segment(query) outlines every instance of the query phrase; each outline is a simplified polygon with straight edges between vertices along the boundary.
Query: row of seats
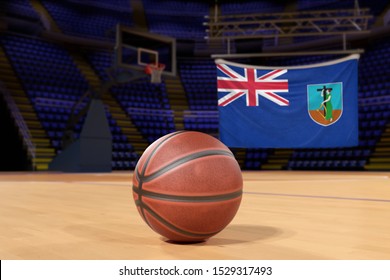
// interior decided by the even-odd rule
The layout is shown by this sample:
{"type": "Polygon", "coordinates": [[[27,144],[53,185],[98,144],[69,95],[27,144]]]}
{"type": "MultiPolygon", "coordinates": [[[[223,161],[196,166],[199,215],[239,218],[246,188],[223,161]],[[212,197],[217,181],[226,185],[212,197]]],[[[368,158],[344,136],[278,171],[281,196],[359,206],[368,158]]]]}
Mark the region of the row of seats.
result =
{"type": "Polygon", "coordinates": [[[27,91],[34,90],[38,87],[46,87],[46,92],[60,88],[65,88],[72,89],[76,95],[80,96],[88,89],[88,85],[81,73],[69,55],[64,49],[60,47],[42,40],[24,37],[10,36],[8,35],[1,38],[7,54],[10,58],[13,66],[23,82],[27,91]],[[34,48],[34,52],[28,51],[34,48]],[[55,69],[49,72],[48,69],[55,69]]]}
{"type": "Polygon", "coordinates": [[[249,148],[251,149],[246,149],[245,164],[244,168],[250,170],[254,169],[255,170],[260,169],[263,164],[267,162],[269,156],[272,151],[271,149],[257,149],[249,148]]]}
{"type": "Polygon", "coordinates": [[[369,1],[371,0],[359,0],[358,2],[354,0],[346,0],[342,1],[334,0],[319,0],[315,1],[309,0],[297,0],[297,7],[299,11],[308,10],[334,10],[364,8],[369,8],[371,13],[375,16],[377,16],[381,14],[388,4],[388,0],[369,1]]]}
{"type": "Polygon", "coordinates": [[[203,15],[195,17],[193,16],[179,15],[181,16],[171,16],[168,20],[166,14],[151,14],[147,13],[147,15],[149,26],[149,32],[156,33],[176,38],[185,39],[196,39],[201,40],[205,35],[205,30],[203,24],[204,20],[203,15]]]}
{"type": "Polygon", "coordinates": [[[364,166],[367,161],[363,159],[364,160],[353,160],[349,159],[341,160],[337,160],[331,159],[333,160],[314,160],[294,161],[290,161],[287,166],[287,169],[302,170],[363,170],[364,166]]]}
{"type": "Polygon", "coordinates": [[[38,22],[39,21],[39,17],[37,13],[33,8],[31,4],[28,0],[16,0],[12,1],[1,1],[0,4],[0,9],[7,15],[15,18],[19,18],[30,21],[34,22],[38,22]]]}
{"type": "Polygon", "coordinates": [[[208,14],[210,6],[210,1],[177,1],[169,0],[159,1],[158,3],[154,0],[142,0],[145,12],[151,14],[165,14],[173,16],[181,15],[190,16],[198,16],[202,17],[208,14]]]}
{"type": "Polygon", "coordinates": [[[219,126],[218,111],[214,110],[210,111],[211,110],[197,110],[193,111],[185,111],[183,117],[184,127],[186,130],[190,130],[201,131],[213,135],[217,135],[219,126]]]}
{"type": "Polygon", "coordinates": [[[343,159],[347,158],[352,159],[367,158],[371,155],[371,151],[367,149],[338,149],[316,150],[312,150],[309,149],[305,150],[298,150],[294,151],[291,157],[292,160],[313,159],[343,159]]]}
{"type": "MultiPolygon", "coordinates": [[[[40,122],[50,140],[52,146],[56,149],[57,153],[61,152],[62,148],[62,138],[70,116],[76,102],[79,106],[74,110],[75,115],[88,105],[89,98],[85,99],[82,103],[77,103],[83,94],[87,91],[89,85],[75,64],[71,56],[62,46],[47,42],[43,40],[24,37],[12,36],[7,35],[0,38],[6,52],[25,89],[27,94],[40,122]]],[[[111,114],[109,106],[105,106],[106,114],[108,120],[113,142],[113,160],[120,161],[134,162],[137,160],[133,148],[111,114]],[[131,157],[122,158],[118,153],[131,153],[131,157]]],[[[85,116],[74,126],[74,137],[78,138],[82,128],[85,116]]]]}
{"type": "Polygon", "coordinates": [[[72,0],[72,2],[79,3],[77,4],[83,5],[101,8],[105,10],[109,10],[132,13],[132,8],[130,4],[130,1],[126,0],[112,0],[108,1],[104,0],[72,0]]]}
{"type": "Polygon", "coordinates": [[[129,3],[120,10],[107,9],[107,7],[101,7],[101,5],[86,5],[81,2],[58,1],[48,0],[42,0],[43,4],[55,21],[58,26],[64,33],[73,35],[90,37],[91,38],[114,40],[113,36],[116,24],[120,22],[125,25],[129,26],[133,26],[132,14],[129,3]]]}
{"type": "MultiPolygon", "coordinates": [[[[125,111],[141,133],[144,138],[150,143],[154,141],[158,138],[170,132],[174,131],[175,126],[172,111],[170,111],[170,106],[165,83],[157,84],[151,84],[149,79],[141,79],[134,83],[129,83],[113,86],[110,91],[121,106],[124,111],[125,111]],[[148,120],[147,116],[152,116],[148,120]]],[[[95,51],[88,53],[87,56],[90,63],[102,80],[108,79],[106,71],[112,64],[112,53],[95,51]]]]}
{"type": "Polygon", "coordinates": [[[260,1],[251,0],[247,1],[231,1],[225,2],[220,5],[222,15],[241,14],[269,13],[279,13],[284,11],[285,5],[283,1],[260,1]]]}
{"type": "Polygon", "coordinates": [[[204,16],[209,14],[209,7],[210,3],[207,1],[162,1],[157,2],[152,0],[143,0],[143,4],[148,24],[149,31],[155,33],[161,34],[179,39],[190,40],[196,39],[201,40],[205,35],[205,29],[202,23],[205,21],[204,16]]]}
{"type": "Polygon", "coordinates": [[[113,160],[112,163],[112,170],[133,170],[135,167],[137,163],[137,160],[130,160],[132,161],[126,160],[113,160]]]}
{"type": "Polygon", "coordinates": [[[185,90],[190,109],[193,110],[217,110],[216,67],[214,62],[209,59],[198,59],[196,60],[181,60],[179,67],[180,76],[185,90]]]}

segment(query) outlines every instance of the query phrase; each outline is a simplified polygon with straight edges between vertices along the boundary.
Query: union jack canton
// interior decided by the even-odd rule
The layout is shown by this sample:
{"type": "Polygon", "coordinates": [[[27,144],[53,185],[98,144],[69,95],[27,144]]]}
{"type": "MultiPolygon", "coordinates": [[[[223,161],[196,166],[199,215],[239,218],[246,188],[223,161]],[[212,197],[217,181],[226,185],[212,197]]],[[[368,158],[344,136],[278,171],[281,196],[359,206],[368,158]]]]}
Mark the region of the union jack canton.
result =
{"type": "Polygon", "coordinates": [[[288,92],[288,79],[275,79],[287,73],[287,69],[280,69],[269,71],[268,73],[261,75],[257,69],[253,68],[236,68],[234,69],[226,64],[217,64],[217,69],[221,72],[218,72],[222,75],[218,75],[217,81],[218,93],[226,92],[228,93],[218,100],[218,106],[227,106],[232,102],[245,95],[246,97],[246,106],[259,106],[259,96],[266,98],[280,106],[289,106],[289,100],[275,93],[276,92],[288,92]]]}

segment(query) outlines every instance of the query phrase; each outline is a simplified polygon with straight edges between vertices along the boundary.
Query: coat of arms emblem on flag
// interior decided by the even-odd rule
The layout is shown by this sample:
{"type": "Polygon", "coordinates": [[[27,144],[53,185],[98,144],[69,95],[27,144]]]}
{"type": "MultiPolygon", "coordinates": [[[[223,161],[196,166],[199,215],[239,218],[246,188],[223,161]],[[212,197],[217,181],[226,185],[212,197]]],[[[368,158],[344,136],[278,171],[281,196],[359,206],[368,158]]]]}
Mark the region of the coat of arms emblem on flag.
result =
{"type": "Polygon", "coordinates": [[[327,126],[335,124],[340,118],[342,114],[343,110],[343,91],[342,82],[338,83],[312,84],[307,86],[308,108],[308,112],[312,120],[318,124],[323,126],[327,126]]]}

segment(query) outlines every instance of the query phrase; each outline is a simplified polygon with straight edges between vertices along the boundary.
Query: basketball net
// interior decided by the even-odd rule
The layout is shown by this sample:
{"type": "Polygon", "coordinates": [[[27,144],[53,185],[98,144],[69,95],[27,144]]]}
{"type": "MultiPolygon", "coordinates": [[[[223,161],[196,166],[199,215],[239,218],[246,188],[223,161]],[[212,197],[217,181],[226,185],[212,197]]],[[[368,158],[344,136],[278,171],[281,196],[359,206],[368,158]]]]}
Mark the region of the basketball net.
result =
{"type": "Polygon", "coordinates": [[[162,73],[165,68],[165,65],[161,63],[156,64],[149,64],[145,66],[145,73],[151,76],[151,83],[156,84],[162,83],[161,82],[161,77],[162,73]]]}

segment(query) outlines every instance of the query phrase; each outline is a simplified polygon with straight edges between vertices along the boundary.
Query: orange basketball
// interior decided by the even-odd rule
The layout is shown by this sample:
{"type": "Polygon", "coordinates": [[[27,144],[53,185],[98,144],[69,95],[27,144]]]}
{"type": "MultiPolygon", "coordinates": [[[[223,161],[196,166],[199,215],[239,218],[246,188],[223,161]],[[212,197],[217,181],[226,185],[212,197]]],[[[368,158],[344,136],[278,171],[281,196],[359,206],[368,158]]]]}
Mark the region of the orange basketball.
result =
{"type": "Polygon", "coordinates": [[[134,172],[133,181],[133,195],[138,211],[145,222],[156,232],[172,241],[181,242],[195,242],[207,239],[223,230],[232,220],[236,214],[240,204],[242,196],[243,181],[240,168],[232,152],[219,140],[207,134],[193,131],[179,131],[164,136],[152,143],[144,152],[138,162],[134,172]]]}

